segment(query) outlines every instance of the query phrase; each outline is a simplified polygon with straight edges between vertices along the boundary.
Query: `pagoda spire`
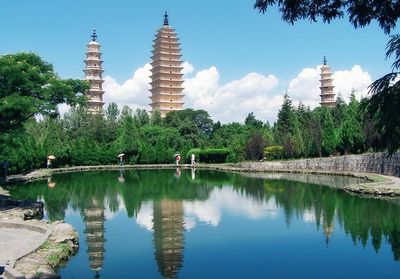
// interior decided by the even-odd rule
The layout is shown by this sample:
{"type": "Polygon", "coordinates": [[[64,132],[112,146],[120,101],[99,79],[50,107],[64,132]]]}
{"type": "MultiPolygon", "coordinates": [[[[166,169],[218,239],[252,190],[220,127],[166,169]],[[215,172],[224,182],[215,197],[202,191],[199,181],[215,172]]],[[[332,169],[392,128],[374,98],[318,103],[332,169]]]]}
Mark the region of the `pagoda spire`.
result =
{"type": "Polygon", "coordinates": [[[162,25],[166,26],[169,26],[168,14],[166,10],[165,12],[164,17],[164,24],[162,25]]]}
{"type": "Polygon", "coordinates": [[[323,64],[321,68],[321,72],[320,77],[321,75],[320,83],[321,83],[320,87],[321,93],[320,92],[321,101],[320,103],[321,107],[331,107],[329,108],[335,107],[336,104],[335,99],[335,94],[333,91],[334,87],[332,81],[333,83],[332,73],[330,68],[327,64],[327,60],[325,56],[324,56],[323,60],[323,64]]]}
{"type": "Polygon", "coordinates": [[[95,42],[96,42],[97,38],[96,29],[93,29],[93,32],[91,36],[92,37],[92,41],[95,42]]]}

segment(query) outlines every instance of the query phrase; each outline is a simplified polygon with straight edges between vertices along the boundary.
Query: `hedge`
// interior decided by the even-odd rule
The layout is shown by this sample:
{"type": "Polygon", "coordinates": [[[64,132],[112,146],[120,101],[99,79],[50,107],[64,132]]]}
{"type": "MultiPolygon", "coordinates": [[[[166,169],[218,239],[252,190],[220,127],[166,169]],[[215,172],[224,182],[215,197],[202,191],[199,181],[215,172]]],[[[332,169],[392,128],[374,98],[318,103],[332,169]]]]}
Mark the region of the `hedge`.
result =
{"type": "Polygon", "coordinates": [[[220,149],[208,149],[202,150],[198,148],[194,148],[196,149],[190,149],[187,154],[186,159],[186,160],[189,164],[191,161],[191,155],[194,154],[196,159],[195,158],[196,162],[205,163],[225,163],[227,158],[231,153],[232,152],[228,149],[224,148],[220,149]]]}

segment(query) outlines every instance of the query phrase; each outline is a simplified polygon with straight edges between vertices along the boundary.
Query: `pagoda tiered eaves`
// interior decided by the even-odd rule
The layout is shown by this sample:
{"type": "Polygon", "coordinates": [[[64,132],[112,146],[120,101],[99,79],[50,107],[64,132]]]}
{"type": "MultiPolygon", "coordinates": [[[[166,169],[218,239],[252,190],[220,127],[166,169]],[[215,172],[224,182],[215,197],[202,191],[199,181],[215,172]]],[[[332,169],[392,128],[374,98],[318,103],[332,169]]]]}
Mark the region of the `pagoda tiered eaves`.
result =
{"type": "Polygon", "coordinates": [[[183,99],[184,95],[182,93],[184,88],[182,87],[183,83],[182,64],[179,39],[177,37],[175,30],[170,27],[167,19],[168,15],[165,15],[164,24],[162,28],[157,31],[156,37],[153,41],[153,49],[151,59],[152,59],[151,80],[150,84],[152,87],[150,90],[151,94],[150,98],[152,102],[151,103],[152,111],[159,110],[163,118],[168,112],[182,109],[184,104],[183,99]]]}
{"type": "Polygon", "coordinates": [[[320,87],[321,93],[320,95],[321,99],[320,105],[323,107],[335,107],[336,103],[335,98],[334,87],[332,83],[333,82],[332,73],[330,68],[327,64],[326,58],[324,56],[324,59],[323,64],[321,68],[321,72],[320,77],[321,75],[320,83],[321,83],[320,87]]]}
{"type": "Polygon", "coordinates": [[[84,61],[86,66],[84,70],[85,76],[85,80],[89,82],[90,86],[88,90],[85,94],[88,99],[88,112],[94,114],[100,113],[104,104],[103,100],[103,96],[104,92],[102,88],[102,85],[104,81],[102,78],[102,72],[103,74],[102,65],[103,61],[101,59],[100,44],[96,41],[97,37],[95,30],[94,29],[91,42],[87,44],[86,58],[84,61]]]}

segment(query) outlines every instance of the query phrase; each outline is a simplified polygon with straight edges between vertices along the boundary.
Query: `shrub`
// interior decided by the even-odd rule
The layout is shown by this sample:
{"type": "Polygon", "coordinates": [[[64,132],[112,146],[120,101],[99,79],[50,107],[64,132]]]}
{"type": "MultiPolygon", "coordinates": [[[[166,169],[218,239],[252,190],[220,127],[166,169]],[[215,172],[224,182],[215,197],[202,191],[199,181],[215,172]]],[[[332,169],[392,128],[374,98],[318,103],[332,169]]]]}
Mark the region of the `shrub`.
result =
{"type": "Polygon", "coordinates": [[[207,149],[203,150],[199,149],[192,149],[188,151],[186,158],[187,161],[190,162],[191,156],[191,154],[195,154],[197,163],[198,162],[207,163],[224,163],[227,161],[227,157],[231,154],[230,150],[225,148],[221,148],[223,149],[207,149]]]}
{"type": "Polygon", "coordinates": [[[264,156],[265,156],[267,160],[274,160],[283,158],[284,154],[284,148],[283,146],[275,145],[274,146],[270,146],[265,148],[264,151],[264,156]]]}

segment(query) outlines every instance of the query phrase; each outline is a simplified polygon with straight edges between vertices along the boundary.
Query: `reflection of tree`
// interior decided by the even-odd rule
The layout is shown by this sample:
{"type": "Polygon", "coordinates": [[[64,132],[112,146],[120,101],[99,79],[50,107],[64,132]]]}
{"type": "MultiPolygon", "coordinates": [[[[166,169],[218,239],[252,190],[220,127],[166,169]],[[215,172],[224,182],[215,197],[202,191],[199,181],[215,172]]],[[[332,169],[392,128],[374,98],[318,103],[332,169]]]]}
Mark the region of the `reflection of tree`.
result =
{"type": "Polygon", "coordinates": [[[118,195],[123,199],[128,217],[136,216],[143,202],[151,200],[206,200],[214,187],[222,188],[226,185],[232,185],[235,191],[259,201],[274,199],[277,205],[283,209],[288,226],[293,218],[297,218],[307,212],[314,212],[317,229],[321,229],[331,238],[335,221],[342,227],[345,233],[350,235],[355,244],[367,245],[369,238],[375,250],[379,251],[383,238],[391,245],[396,260],[400,260],[400,221],[398,214],[400,204],[398,202],[360,198],[332,188],[311,184],[280,179],[265,179],[246,177],[241,174],[198,170],[196,172],[196,179],[192,181],[190,170],[183,170],[179,179],[174,178],[175,170],[132,171],[126,171],[124,185],[118,182],[118,171],[54,175],[52,179],[57,183],[57,187],[48,189],[46,181],[38,182],[10,189],[12,196],[17,199],[28,198],[44,199],[46,210],[51,220],[62,219],[68,206],[80,211],[84,216],[84,211],[94,198],[99,204],[107,204],[111,211],[115,212],[119,210],[118,195]]]}
{"type": "Polygon", "coordinates": [[[181,200],[176,200],[163,199],[163,200],[154,202],[153,211],[154,233],[155,256],[160,272],[164,278],[176,278],[179,271],[182,267],[184,247],[184,236],[183,213],[183,205],[181,200]]]}

